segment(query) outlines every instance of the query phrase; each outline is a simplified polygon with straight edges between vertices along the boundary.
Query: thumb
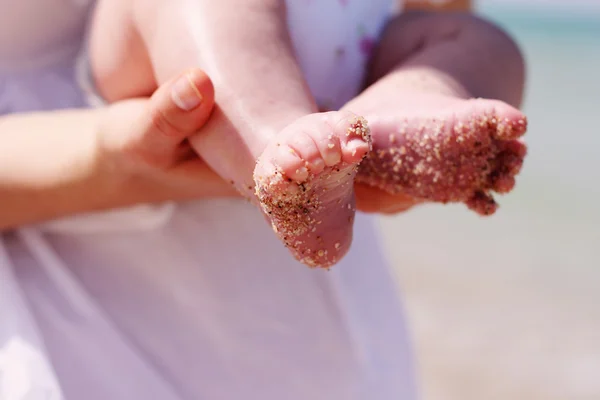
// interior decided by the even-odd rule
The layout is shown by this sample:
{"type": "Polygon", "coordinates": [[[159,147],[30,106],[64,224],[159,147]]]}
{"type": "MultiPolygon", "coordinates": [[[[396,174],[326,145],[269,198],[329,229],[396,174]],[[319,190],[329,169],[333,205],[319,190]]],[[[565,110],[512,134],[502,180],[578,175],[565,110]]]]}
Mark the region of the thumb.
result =
{"type": "Polygon", "coordinates": [[[209,118],[214,106],[214,88],[208,76],[201,69],[191,69],[160,86],[146,104],[146,108],[141,115],[137,129],[137,138],[131,144],[136,153],[154,165],[167,166],[173,163],[179,153],[180,145],[190,136],[200,130],[209,118]]]}

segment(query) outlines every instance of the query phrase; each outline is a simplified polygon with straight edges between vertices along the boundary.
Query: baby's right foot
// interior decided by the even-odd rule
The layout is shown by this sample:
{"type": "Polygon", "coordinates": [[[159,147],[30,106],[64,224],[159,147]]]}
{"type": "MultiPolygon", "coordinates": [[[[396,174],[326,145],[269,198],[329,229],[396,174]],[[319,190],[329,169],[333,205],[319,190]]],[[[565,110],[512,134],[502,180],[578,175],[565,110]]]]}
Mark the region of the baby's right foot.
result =
{"type": "Polygon", "coordinates": [[[351,244],[355,207],[353,184],[359,164],[369,151],[371,144],[370,132],[365,120],[347,112],[330,112],[309,115],[298,120],[285,129],[267,147],[257,162],[254,174],[257,197],[274,230],[298,260],[312,267],[330,267],[344,256],[351,244]]]}

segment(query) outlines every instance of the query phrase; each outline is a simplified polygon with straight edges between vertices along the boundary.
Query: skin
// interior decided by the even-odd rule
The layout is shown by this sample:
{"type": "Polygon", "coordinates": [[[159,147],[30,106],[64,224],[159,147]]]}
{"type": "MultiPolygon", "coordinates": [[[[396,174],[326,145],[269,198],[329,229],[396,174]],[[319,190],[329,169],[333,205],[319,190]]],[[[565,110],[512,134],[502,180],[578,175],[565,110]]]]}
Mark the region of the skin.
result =
{"type": "MultiPolygon", "coordinates": [[[[406,211],[424,202],[403,193],[389,193],[375,187],[357,182],[355,186],[357,201],[357,209],[367,213],[378,213],[391,215],[406,211]]],[[[399,28],[396,32],[389,34],[388,40],[381,43],[374,55],[366,86],[370,85],[391,71],[398,62],[398,58],[403,58],[405,52],[399,49],[393,42],[404,39],[399,28]]],[[[473,0],[450,0],[442,3],[417,0],[401,0],[397,4],[406,12],[455,12],[470,13],[473,9],[473,0]]],[[[513,92],[510,103],[517,107],[521,104],[523,93],[524,73],[514,74],[518,76],[511,77],[505,87],[513,92]]],[[[392,31],[392,27],[402,25],[407,15],[401,15],[393,20],[387,30],[392,31]]],[[[515,58],[518,62],[521,56],[517,54],[515,58]]]]}
{"type": "MultiPolygon", "coordinates": [[[[391,22],[373,59],[367,89],[344,107],[344,112],[319,114],[297,65],[285,24],[285,10],[281,1],[267,0],[236,1],[178,0],[167,2],[162,0],[122,2],[104,0],[94,21],[99,32],[112,32],[121,43],[115,44],[104,35],[92,36],[92,57],[98,85],[106,98],[115,100],[143,92],[183,65],[201,65],[215,81],[218,108],[204,131],[190,140],[192,146],[217,173],[233,183],[239,191],[259,205],[282,240],[297,258],[312,266],[330,266],[342,258],[350,244],[354,207],[354,176],[361,183],[381,190],[376,201],[358,202],[366,209],[395,210],[384,202],[396,202],[399,210],[420,202],[463,202],[480,214],[493,214],[496,206],[490,191],[503,193],[511,190],[526,150],[517,139],[526,129],[525,118],[507,103],[519,103],[523,77],[519,52],[509,38],[487,23],[460,15],[440,19],[437,15],[404,14],[391,22]],[[417,167],[436,152],[419,153],[418,148],[441,121],[443,134],[435,139],[444,141],[443,158],[424,166],[425,176],[417,167]],[[348,111],[374,121],[366,135],[349,135],[353,122],[348,111]],[[391,160],[394,150],[412,149],[405,160],[391,160]],[[496,62],[486,62],[474,52],[485,49],[496,62]],[[406,130],[396,149],[389,136],[406,130]],[[372,144],[377,148],[358,169],[360,161],[372,144]],[[474,97],[493,97],[496,101],[469,101],[474,97]],[[379,117],[392,118],[392,124],[380,122],[379,117]],[[402,161],[402,171],[394,176],[395,168],[402,161]],[[457,131],[467,126],[465,137],[457,131]],[[383,150],[388,156],[377,156],[383,150]]],[[[444,5],[455,10],[466,7],[468,3],[444,5]]]]}
{"type": "Polygon", "coordinates": [[[202,97],[202,103],[192,110],[181,110],[173,100],[171,92],[175,79],[165,82],[150,99],[135,99],[122,101],[105,108],[10,115],[0,118],[0,230],[10,229],[22,225],[89,211],[110,209],[142,203],[209,197],[233,196],[238,195],[195,155],[186,144],[186,139],[204,125],[209,117],[214,104],[214,92],[211,82],[201,70],[195,69],[180,75],[186,83],[192,82],[202,97]]]}
{"type": "MultiPolygon", "coordinates": [[[[157,82],[185,65],[200,65],[215,83],[217,108],[202,134],[190,140],[195,150],[220,176],[233,183],[237,190],[260,207],[285,245],[303,243],[310,246],[306,236],[313,233],[323,239],[323,246],[340,260],[350,245],[355,208],[352,182],[359,162],[369,149],[370,138],[346,134],[353,122],[349,112],[343,116],[330,113],[304,118],[319,111],[296,61],[286,24],[284,2],[274,0],[224,0],[217,3],[211,0],[160,0],[123,2],[114,0],[107,0],[100,3],[95,22],[98,32],[134,31],[138,35],[115,33],[118,37],[131,37],[130,43],[122,43],[121,54],[116,54],[111,41],[101,34],[92,36],[91,51],[96,79],[103,95],[112,101],[136,94],[130,82],[128,92],[121,83],[128,79],[124,71],[149,70],[143,63],[150,61],[157,82]],[[311,192],[320,199],[311,203],[320,207],[285,207],[291,214],[272,219],[271,205],[284,200],[294,186],[311,178],[311,192]],[[348,173],[336,177],[345,182],[344,189],[331,192],[335,197],[321,198],[332,171],[342,169],[348,173]],[[317,227],[299,223],[306,230],[290,235],[288,227],[294,224],[294,218],[307,216],[294,214],[298,209],[307,210],[312,224],[327,222],[317,227]],[[140,45],[147,49],[147,55],[137,59],[131,56],[140,45]],[[271,185],[279,172],[286,177],[281,184],[271,185]],[[122,26],[123,19],[132,18],[133,27],[122,26]],[[304,160],[290,156],[295,148],[304,160]],[[118,14],[125,14],[120,21],[113,16],[118,14]],[[255,188],[256,181],[262,184],[255,188]]],[[[148,86],[148,82],[141,82],[138,90],[148,86]]],[[[292,249],[298,259],[301,250],[292,249]]],[[[308,249],[318,254],[318,248],[308,249]]]]}
{"type": "Polygon", "coordinates": [[[506,193],[512,189],[527,149],[518,139],[526,131],[526,118],[515,108],[520,105],[523,93],[524,69],[522,57],[517,47],[504,32],[484,21],[467,14],[457,13],[446,14],[438,13],[406,12],[397,17],[389,24],[373,57],[367,81],[367,89],[343,107],[365,115],[370,122],[375,149],[362,164],[357,179],[401,196],[408,194],[414,199],[425,201],[446,202],[462,201],[477,212],[486,215],[494,212],[496,206],[490,192],[506,193]],[[440,146],[438,150],[398,155],[407,149],[415,150],[431,139],[440,146]],[[434,180],[406,168],[420,163],[425,172],[430,169],[434,180]],[[459,143],[453,139],[466,139],[456,134],[461,129],[474,140],[459,143]],[[459,159],[463,158],[471,161],[471,167],[459,159]],[[460,184],[461,176],[466,180],[460,184]]]}
{"type": "Polygon", "coordinates": [[[472,11],[473,5],[473,0],[450,0],[441,2],[433,1],[411,0],[402,0],[399,2],[405,11],[432,11],[436,12],[441,11],[466,12],[472,11]]]}

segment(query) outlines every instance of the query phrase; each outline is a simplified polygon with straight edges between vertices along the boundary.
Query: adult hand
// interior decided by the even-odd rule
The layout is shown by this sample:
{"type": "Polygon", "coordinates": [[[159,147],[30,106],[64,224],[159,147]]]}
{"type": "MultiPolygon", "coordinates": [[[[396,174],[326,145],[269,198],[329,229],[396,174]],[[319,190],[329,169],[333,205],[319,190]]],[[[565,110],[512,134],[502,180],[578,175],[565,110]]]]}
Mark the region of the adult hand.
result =
{"type": "Polygon", "coordinates": [[[206,165],[189,146],[187,139],[201,128],[209,118],[214,105],[214,90],[210,80],[200,69],[192,69],[160,86],[150,99],[136,99],[120,101],[108,107],[102,119],[100,132],[101,148],[106,159],[110,160],[105,167],[119,172],[125,182],[120,182],[130,188],[137,201],[150,202],[168,200],[183,200],[204,197],[225,197],[238,195],[234,189],[206,165]]]}
{"type": "Polygon", "coordinates": [[[124,207],[136,204],[210,197],[238,196],[232,187],[213,172],[191,149],[187,143],[187,138],[197,132],[209,118],[214,105],[214,91],[210,80],[202,71],[195,69],[163,84],[151,98],[125,100],[103,108],[66,110],[0,116],[0,230],[85,212],[124,207]]]}

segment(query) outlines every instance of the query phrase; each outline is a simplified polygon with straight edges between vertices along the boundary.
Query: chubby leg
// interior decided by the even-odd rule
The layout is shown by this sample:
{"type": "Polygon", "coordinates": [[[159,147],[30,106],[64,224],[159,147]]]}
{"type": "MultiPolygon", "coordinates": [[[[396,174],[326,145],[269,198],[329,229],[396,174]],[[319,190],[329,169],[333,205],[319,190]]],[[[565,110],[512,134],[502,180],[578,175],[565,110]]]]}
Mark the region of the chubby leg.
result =
{"type": "Polygon", "coordinates": [[[368,88],[343,108],[365,115],[370,124],[374,150],[361,165],[356,181],[399,195],[409,195],[417,201],[463,202],[483,216],[493,213],[497,206],[490,192],[506,193],[512,189],[526,152],[526,146],[517,139],[526,131],[526,117],[515,108],[521,103],[524,80],[524,67],[522,57],[514,43],[502,31],[481,19],[467,14],[429,13],[416,12],[400,15],[389,24],[373,57],[367,81],[368,88]]]}
{"type": "Polygon", "coordinates": [[[370,148],[369,130],[364,120],[348,112],[319,114],[295,58],[287,27],[285,1],[277,0],[103,0],[98,7],[92,39],[92,55],[96,79],[104,96],[111,100],[138,95],[180,70],[190,66],[201,66],[215,83],[216,109],[203,132],[190,140],[195,150],[215,171],[261,207],[276,232],[297,258],[311,266],[330,266],[341,259],[350,246],[355,209],[353,183],[358,165],[370,148]]]}

